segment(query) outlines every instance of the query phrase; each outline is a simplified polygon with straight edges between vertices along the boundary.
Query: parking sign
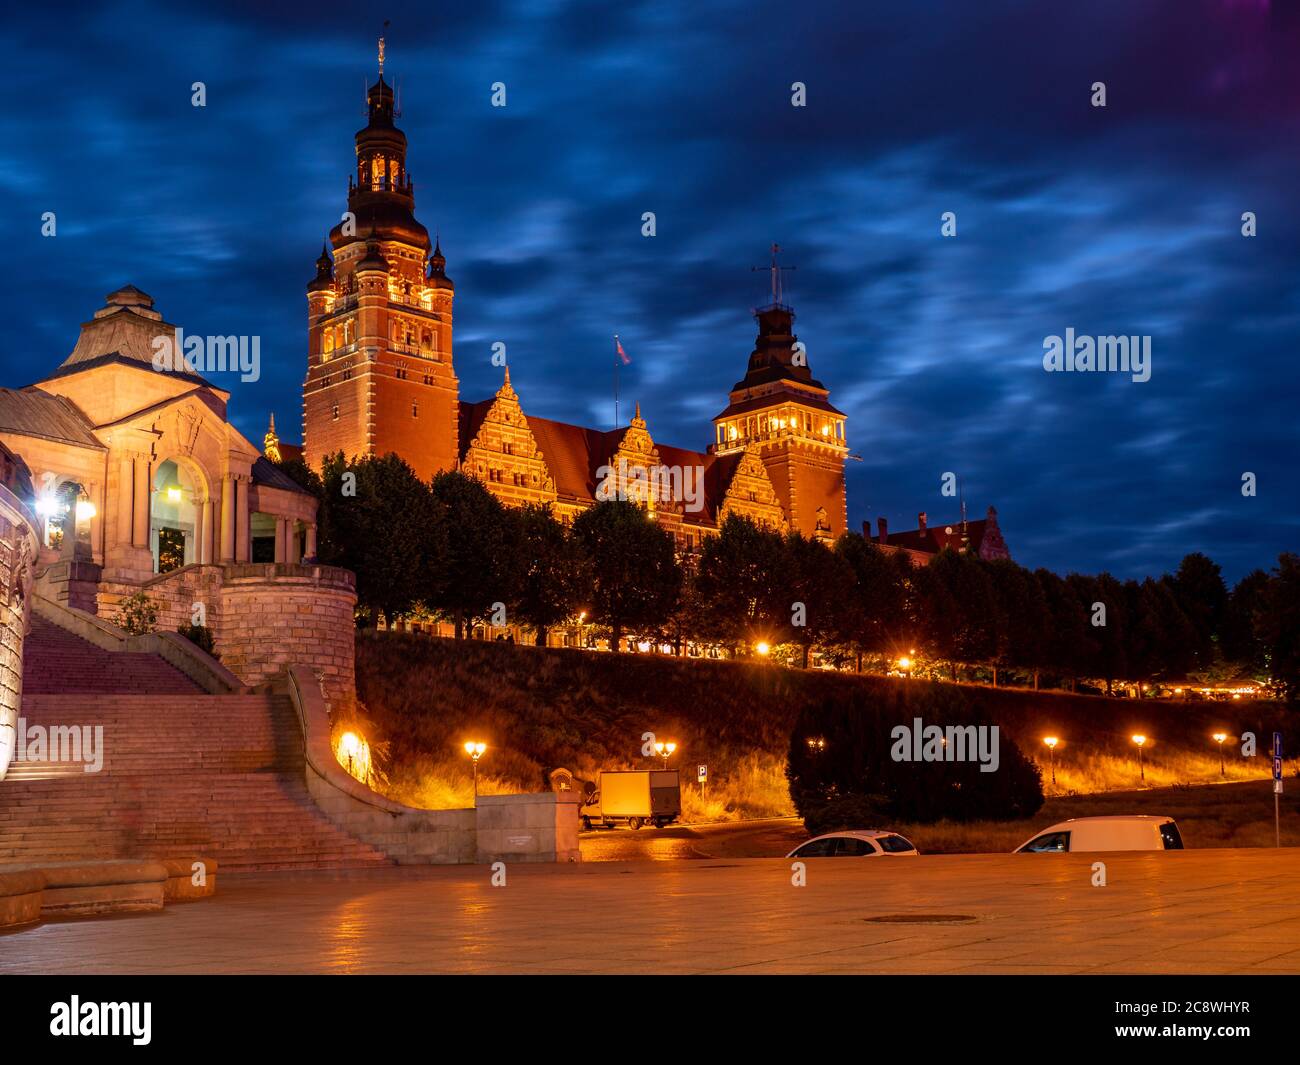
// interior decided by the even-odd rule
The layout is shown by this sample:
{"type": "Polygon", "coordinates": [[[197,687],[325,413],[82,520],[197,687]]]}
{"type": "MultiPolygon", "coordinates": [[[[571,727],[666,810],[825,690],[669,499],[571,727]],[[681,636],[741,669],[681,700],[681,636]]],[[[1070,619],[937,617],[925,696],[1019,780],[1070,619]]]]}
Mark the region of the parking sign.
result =
{"type": "Polygon", "coordinates": [[[701,764],[697,766],[697,775],[698,783],[704,784],[707,780],[707,765],[701,764]]]}

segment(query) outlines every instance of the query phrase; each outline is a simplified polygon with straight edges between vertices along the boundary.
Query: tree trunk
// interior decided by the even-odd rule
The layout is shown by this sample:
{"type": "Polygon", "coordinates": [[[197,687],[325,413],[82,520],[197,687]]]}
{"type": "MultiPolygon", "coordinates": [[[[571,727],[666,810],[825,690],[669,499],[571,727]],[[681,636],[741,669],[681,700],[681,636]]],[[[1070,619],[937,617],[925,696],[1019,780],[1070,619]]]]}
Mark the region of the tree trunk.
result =
{"type": "Polygon", "coordinates": [[[862,671],[862,660],[863,656],[861,651],[859,650],[856,655],[856,659],[855,672],[860,674],[862,671]]]}
{"type": "Polygon", "coordinates": [[[1034,674],[1034,680],[1033,689],[1036,693],[1039,689],[1039,671],[1035,669],[1034,674]]]}
{"type": "Polygon", "coordinates": [[[464,614],[463,610],[459,609],[455,612],[455,639],[459,641],[464,638],[464,614]]]}
{"type": "Polygon", "coordinates": [[[621,624],[616,622],[612,625],[611,632],[611,650],[616,653],[622,653],[621,641],[622,633],[621,624]]]}
{"type": "Polygon", "coordinates": [[[550,627],[538,625],[535,631],[535,645],[543,647],[547,646],[547,641],[550,627]]]}
{"type": "Polygon", "coordinates": [[[809,668],[810,655],[811,645],[805,644],[803,647],[802,668],[807,669],[809,668]]]}
{"type": "Polygon", "coordinates": [[[993,687],[996,688],[998,687],[998,668],[995,663],[992,667],[992,673],[993,687]]]}

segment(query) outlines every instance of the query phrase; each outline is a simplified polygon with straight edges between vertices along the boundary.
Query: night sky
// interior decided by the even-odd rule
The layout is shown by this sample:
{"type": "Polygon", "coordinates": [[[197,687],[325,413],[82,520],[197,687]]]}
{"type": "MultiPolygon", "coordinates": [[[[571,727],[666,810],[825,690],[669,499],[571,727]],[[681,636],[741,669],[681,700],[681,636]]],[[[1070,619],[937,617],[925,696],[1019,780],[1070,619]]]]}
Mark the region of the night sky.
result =
{"type": "Polygon", "coordinates": [[[723,2],[308,4],[274,0],[178,11],[178,4],[26,4],[6,10],[0,167],[7,235],[7,342],[0,353],[0,384],[19,388],[53,371],[107,291],[131,281],[188,334],[260,334],[263,378],[252,385],[222,374],[236,426],[259,442],[272,409],[285,439],[299,439],[306,343],[304,290],[327,230],[340,218],[382,21],[389,18],[387,76],[398,81],[419,219],[440,237],[455,290],[455,358],[463,399],[480,400],[498,385],[490,345],[502,339],[527,414],[610,427],[613,332],[634,361],[623,373],[624,418],[637,398],[656,440],[702,450],[754,343],[751,308],[766,301],[767,245],[778,240],[796,267],[786,286],[813,371],[849,418],[849,527],[885,515],[894,531],[956,519],[956,502],[939,495],[943,472],[958,473],[973,518],[993,502],[1014,558],[1026,565],[1139,577],[1172,569],[1189,550],[1210,553],[1231,580],[1300,546],[1296,344],[1300,328],[1300,3],[1262,0],[723,2]],[[1043,338],[1070,327],[1082,334],[1151,334],[1152,379],[1043,372],[1043,338]],[[957,237],[940,237],[942,212],[957,213],[957,237]],[[1257,213],[1258,237],[1241,236],[1242,211],[1257,213]],[[190,106],[192,82],[207,84],[207,107],[190,106]],[[490,106],[491,83],[506,83],[507,107],[490,106]],[[791,107],[793,81],[807,83],[807,107],[791,107]],[[1107,107],[1091,107],[1092,82],[1106,82],[1107,107]],[[641,236],[642,212],[656,212],[658,236],[641,236]],[[1258,497],[1241,496],[1244,471],[1258,475],[1258,497]],[[41,237],[44,211],[57,213],[57,237],[41,237]]]}

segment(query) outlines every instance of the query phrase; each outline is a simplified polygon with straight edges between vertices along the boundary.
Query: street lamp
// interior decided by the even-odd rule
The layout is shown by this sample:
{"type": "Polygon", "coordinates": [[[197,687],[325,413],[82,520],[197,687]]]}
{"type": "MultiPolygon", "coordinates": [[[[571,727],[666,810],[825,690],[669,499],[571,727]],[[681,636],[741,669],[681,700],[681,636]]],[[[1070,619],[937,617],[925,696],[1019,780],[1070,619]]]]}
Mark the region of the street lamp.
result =
{"type": "Polygon", "coordinates": [[[348,774],[353,775],[353,766],[354,760],[360,749],[360,740],[356,734],[350,731],[343,734],[339,742],[339,750],[347,759],[348,774]]]}
{"type": "Polygon", "coordinates": [[[1142,734],[1134,734],[1131,738],[1138,748],[1139,754],[1140,777],[1143,782],[1145,781],[1143,750],[1147,737],[1142,734]]]}
{"type": "Polygon", "coordinates": [[[656,742],[654,745],[657,754],[663,758],[663,767],[666,771],[668,767],[668,759],[674,753],[678,745],[674,742],[668,742],[656,742]]]}
{"type": "Polygon", "coordinates": [[[1049,749],[1049,759],[1051,767],[1051,775],[1052,785],[1055,787],[1057,783],[1054,764],[1054,752],[1059,741],[1058,737],[1054,736],[1047,736],[1043,741],[1049,749]]]}
{"type": "Polygon", "coordinates": [[[472,759],[473,763],[475,808],[477,805],[478,789],[477,780],[478,775],[477,770],[478,763],[480,758],[486,750],[486,746],[483,742],[468,741],[463,745],[466,752],[472,759]]]}
{"type": "Polygon", "coordinates": [[[1219,745],[1221,766],[1220,767],[1221,777],[1226,775],[1225,771],[1223,745],[1227,738],[1226,732],[1217,732],[1213,734],[1213,738],[1219,745]]]}
{"type": "Polygon", "coordinates": [[[759,656],[768,656],[770,652],[770,645],[765,641],[759,641],[755,646],[755,650],[759,656]]]}
{"type": "Polygon", "coordinates": [[[826,747],[826,739],[820,737],[808,737],[806,741],[811,752],[820,753],[824,751],[826,747]]]}

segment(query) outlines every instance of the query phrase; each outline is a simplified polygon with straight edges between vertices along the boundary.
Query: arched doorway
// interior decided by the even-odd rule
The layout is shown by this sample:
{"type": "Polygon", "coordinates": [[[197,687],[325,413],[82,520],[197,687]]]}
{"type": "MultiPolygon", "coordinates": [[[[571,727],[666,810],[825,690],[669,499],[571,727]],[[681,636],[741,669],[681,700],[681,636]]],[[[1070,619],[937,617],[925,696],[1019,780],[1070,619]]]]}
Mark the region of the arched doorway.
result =
{"type": "Polygon", "coordinates": [[[206,498],[206,487],[197,471],[188,464],[169,459],[159,465],[153,481],[150,505],[150,541],[154,573],[164,573],[199,561],[200,541],[200,518],[203,502],[206,498]]]}

